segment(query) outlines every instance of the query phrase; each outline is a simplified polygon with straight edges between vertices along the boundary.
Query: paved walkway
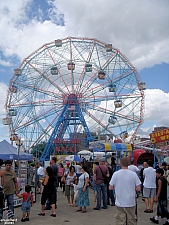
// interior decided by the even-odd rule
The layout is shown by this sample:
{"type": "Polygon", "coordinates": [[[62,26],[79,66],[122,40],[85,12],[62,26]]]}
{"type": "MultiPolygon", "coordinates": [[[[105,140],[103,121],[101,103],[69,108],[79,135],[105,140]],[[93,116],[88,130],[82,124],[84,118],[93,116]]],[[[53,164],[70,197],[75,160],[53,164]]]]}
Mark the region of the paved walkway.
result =
{"type": "MultiPolygon", "coordinates": [[[[46,211],[46,215],[44,216],[37,216],[40,211],[41,206],[40,205],[40,201],[41,195],[37,195],[37,201],[32,208],[31,214],[30,221],[24,222],[28,225],[55,225],[53,224],[60,225],[96,225],[94,224],[101,225],[116,225],[114,219],[114,215],[116,210],[116,206],[111,206],[106,210],[103,209],[99,211],[92,210],[95,206],[93,190],[91,188],[90,191],[90,204],[91,204],[87,209],[87,213],[76,212],[77,207],[72,207],[67,205],[67,201],[66,198],[59,188],[58,195],[58,203],[57,216],[56,218],[50,217],[51,211],[46,211]]],[[[145,207],[145,203],[141,200],[141,196],[137,201],[138,201],[138,225],[150,225],[154,224],[148,219],[151,217],[156,214],[154,213],[144,213],[145,207]]],[[[21,208],[19,207],[15,209],[15,218],[19,219],[18,220],[15,224],[22,224],[24,223],[20,221],[21,217],[21,208]]],[[[165,219],[161,219],[159,224],[163,224],[165,221],[165,219]]],[[[156,203],[154,206],[154,211],[156,211],[156,203]]]]}

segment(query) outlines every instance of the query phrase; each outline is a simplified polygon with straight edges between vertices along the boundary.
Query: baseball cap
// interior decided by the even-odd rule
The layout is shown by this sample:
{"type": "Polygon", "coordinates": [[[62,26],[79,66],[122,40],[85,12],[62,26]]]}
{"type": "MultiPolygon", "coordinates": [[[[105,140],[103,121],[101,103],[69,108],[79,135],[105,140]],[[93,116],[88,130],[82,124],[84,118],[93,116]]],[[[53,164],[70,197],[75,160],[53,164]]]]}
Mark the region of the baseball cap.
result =
{"type": "Polygon", "coordinates": [[[68,161],[65,163],[68,165],[70,165],[70,162],[68,161]]]}

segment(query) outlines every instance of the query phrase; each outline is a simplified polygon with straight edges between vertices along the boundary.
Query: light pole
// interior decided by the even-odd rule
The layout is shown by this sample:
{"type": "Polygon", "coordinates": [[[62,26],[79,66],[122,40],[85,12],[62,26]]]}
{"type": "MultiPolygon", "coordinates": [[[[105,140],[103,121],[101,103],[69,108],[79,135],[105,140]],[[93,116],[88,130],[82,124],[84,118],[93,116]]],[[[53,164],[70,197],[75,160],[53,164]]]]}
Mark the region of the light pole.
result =
{"type": "Polygon", "coordinates": [[[98,141],[100,141],[101,128],[100,125],[97,129],[98,133],[98,141]]]}
{"type": "Polygon", "coordinates": [[[18,171],[17,172],[19,178],[20,176],[20,147],[21,147],[23,143],[21,139],[19,137],[18,140],[15,141],[15,142],[18,147],[18,171]]]}

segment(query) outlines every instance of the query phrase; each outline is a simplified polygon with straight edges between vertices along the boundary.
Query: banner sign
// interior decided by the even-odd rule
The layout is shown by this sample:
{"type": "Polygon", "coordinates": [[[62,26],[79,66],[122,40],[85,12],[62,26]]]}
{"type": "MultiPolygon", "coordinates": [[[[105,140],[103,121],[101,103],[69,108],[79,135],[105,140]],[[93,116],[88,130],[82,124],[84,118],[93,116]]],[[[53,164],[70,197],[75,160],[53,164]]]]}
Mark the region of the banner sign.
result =
{"type": "Polygon", "coordinates": [[[151,133],[150,136],[150,142],[153,144],[169,140],[169,129],[164,129],[166,130],[163,130],[151,133]]]}

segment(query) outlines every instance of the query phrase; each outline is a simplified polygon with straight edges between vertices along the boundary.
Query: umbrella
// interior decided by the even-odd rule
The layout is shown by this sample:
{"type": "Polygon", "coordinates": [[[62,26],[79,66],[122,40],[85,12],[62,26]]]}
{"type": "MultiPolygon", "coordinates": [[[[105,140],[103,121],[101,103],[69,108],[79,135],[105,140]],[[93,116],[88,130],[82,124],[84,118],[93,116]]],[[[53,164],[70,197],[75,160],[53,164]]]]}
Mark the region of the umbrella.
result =
{"type": "Polygon", "coordinates": [[[66,157],[65,160],[68,161],[72,161],[81,162],[81,161],[80,157],[79,157],[75,155],[70,155],[66,157]]]}
{"type": "Polygon", "coordinates": [[[79,155],[92,155],[92,152],[87,150],[82,150],[77,153],[79,155]]]}

